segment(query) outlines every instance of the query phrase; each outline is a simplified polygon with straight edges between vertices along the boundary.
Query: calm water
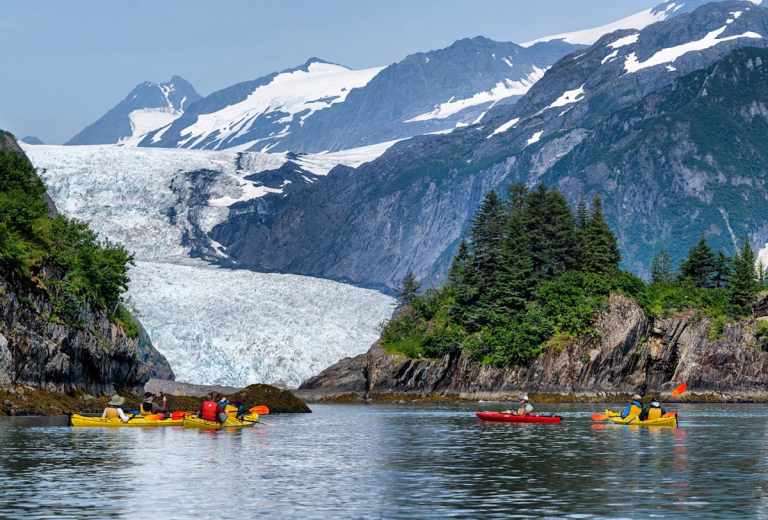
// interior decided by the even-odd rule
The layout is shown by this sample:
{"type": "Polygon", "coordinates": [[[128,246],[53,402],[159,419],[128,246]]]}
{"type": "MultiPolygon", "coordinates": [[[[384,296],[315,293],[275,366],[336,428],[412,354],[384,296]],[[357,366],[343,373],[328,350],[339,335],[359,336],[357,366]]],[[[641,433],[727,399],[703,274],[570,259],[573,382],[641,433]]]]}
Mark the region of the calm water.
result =
{"type": "Polygon", "coordinates": [[[254,429],[232,432],[206,432],[178,429],[74,429],[63,427],[31,427],[0,422],[0,518],[414,518],[477,517],[520,518],[768,518],[768,406],[734,405],[681,405],[682,427],[676,430],[635,429],[591,423],[589,416],[596,406],[560,406],[565,420],[561,426],[482,424],[472,414],[473,407],[441,406],[323,406],[314,406],[315,414],[268,417],[254,429]]]}

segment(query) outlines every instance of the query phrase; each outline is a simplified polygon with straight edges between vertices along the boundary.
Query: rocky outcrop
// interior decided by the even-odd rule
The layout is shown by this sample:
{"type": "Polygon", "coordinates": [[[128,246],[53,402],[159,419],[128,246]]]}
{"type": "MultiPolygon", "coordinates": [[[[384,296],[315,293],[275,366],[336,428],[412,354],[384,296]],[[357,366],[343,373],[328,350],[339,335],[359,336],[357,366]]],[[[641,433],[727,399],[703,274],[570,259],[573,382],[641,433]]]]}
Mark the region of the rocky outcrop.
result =
{"type": "Polygon", "coordinates": [[[730,324],[716,337],[708,319],[691,312],[656,321],[649,319],[637,304],[624,296],[613,295],[597,319],[596,328],[599,332],[595,337],[581,339],[561,348],[552,347],[529,366],[498,368],[479,363],[460,353],[450,354],[440,359],[410,359],[401,355],[388,353],[377,343],[366,354],[343,360],[307,381],[300,388],[300,396],[309,399],[327,399],[353,395],[362,398],[378,399],[396,396],[439,397],[466,399],[510,399],[521,391],[537,393],[593,397],[598,399],[614,394],[624,394],[642,390],[651,393],[663,393],[680,383],[689,383],[688,396],[706,396],[717,399],[731,398],[768,401],[768,354],[755,336],[754,320],[730,324]]]}
{"type": "Polygon", "coordinates": [[[110,394],[122,389],[139,390],[151,376],[173,377],[173,372],[165,359],[146,339],[129,337],[121,326],[112,323],[104,313],[91,309],[84,309],[79,313],[80,324],[76,326],[52,319],[53,309],[47,293],[33,284],[3,273],[0,278],[0,386],[24,385],[51,391],[64,392],[81,391],[94,395],[110,394]]]}

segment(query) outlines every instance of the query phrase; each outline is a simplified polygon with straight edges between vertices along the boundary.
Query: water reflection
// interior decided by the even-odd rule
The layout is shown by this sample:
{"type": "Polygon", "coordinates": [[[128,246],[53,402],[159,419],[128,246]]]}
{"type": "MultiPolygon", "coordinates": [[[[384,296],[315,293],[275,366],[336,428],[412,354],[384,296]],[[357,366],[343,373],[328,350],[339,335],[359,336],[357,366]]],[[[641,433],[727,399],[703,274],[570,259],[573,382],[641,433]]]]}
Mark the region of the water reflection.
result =
{"type": "Polygon", "coordinates": [[[765,517],[768,512],[766,480],[768,406],[685,406],[681,429],[632,428],[589,421],[591,406],[560,407],[566,420],[560,425],[488,424],[476,420],[471,407],[317,406],[314,414],[305,416],[272,416],[253,429],[215,432],[177,429],[78,429],[47,427],[26,428],[0,423],[0,518],[220,518],[228,516],[325,518],[504,517],[648,518],[765,517]]]}

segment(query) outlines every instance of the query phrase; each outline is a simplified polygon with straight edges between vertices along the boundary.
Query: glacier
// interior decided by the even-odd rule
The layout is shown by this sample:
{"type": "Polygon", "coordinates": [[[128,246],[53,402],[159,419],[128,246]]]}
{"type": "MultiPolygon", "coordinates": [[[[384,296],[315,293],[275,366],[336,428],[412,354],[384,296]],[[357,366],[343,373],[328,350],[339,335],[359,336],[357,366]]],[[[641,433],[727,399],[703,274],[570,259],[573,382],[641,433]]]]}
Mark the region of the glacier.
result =
{"type": "MultiPolygon", "coordinates": [[[[66,215],[89,223],[100,236],[123,244],[135,255],[136,264],[131,270],[127,303],[143,323],[156,347],[165,355],[180,380],[195,383],[241,386],[257,382],[292,386],[342,358],[363,353],[378,336],[379,325],[391,315],[396,301],[383,293],[323,279],[221,268],[190,257],[190,246],[185,239],[196,225],[206,232],[227,218],[230,209],[220,202],[227,196],[234,200],[247,194],[242,187],[243,177],[278,167],[286,162],[286,155],[179,149],[132,148],[109,145],[78,146],[24,145],[24,149],[38,170],[58,208],[66,215]],[[187,174],[196,171],[209,172],[213,179],[203,199],[183,186],[187,174]]],[[[355,165],[385,151],[382,147],[298,157],[320,173],[326,173],[333,162],[343,161],[355,165]]]]}

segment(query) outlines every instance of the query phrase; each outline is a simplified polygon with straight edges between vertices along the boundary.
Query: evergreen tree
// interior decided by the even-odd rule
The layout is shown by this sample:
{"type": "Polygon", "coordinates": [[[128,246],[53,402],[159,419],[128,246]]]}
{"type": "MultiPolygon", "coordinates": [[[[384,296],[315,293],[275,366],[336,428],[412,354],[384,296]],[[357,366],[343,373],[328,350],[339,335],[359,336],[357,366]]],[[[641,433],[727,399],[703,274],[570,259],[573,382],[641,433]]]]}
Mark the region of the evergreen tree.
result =
{"type": "Polygon", "coordinates": [[[530,252],[529,241],[525,226],[525,210],[524,201],[517,200],[517,204],[512,200],[502,251],[503,259],[498,282],[499,293],[491,296],[496,299],[500,307],[509,312],[515,312],[523,309],[532,292],[533,274],[533,263],[530,252]]]}
{"type": "Polygon", "coordinates": [[[409,305],[413,302],[417,295],[421,285],[412,271],[409,271],[403,279],[400,286],[396,291],[399,300],[402,305],[409,305]]]}
{"type": "Polygon", "coordinates": [[[717,288],[724,288],[728,286],[732,273],[732,269],[731,260],[724,252],[720,251],[715,259],[715,267],[713,279],[713,285],[717,288]]]}
{"type": "Polygon", "coordinates": [[[587,206],[584,200],[581,198],[577,206],[576,217],[577,228],[581,231],[585,230],[588,224],[589,220],[589,214],[587,206]]]}
{"type": "Polygon", "coordinates": [[[455,288],[463,285],[466,281],[467,270],[471,260],[469,248],[465,240],[460,243],[460,244],[449,271],[448,278],[449,284],[455,288]]]}
{"type": "Polygon", "coordinates": [[[605,220],[600,197],[596,196],[594,200],[591,214],[587,224],[582,234],[583,239],[582,248],[582,260],[581,264],[583,271],[607,274],[617,273],[621,257],[616,239],[605,220]]]}
{"type": "Polygon", "coordinates": [[[766,278],[766,269],[764,265],[761,260],[758,260],[758,282],[761,288],[765,288],[768,281],[766,278]]]}
{"type": "Polygon", "coordinates": [[[758,281],[756,265],[756,257],[748,241],[745,240],[744,244],[741,250],[735,257],[733,261],[733,273],[731,279],[729,288],[730,302],[739,313],[746,314],[750,311],[756,297],[760,290],[760,286],[758,281]]]}
{"type": "Polygon", "coordinates": [[[579,263],[580,253],[578,235],[574,218],[565,198],[556,190],[548,191],[543,185],[528,195],[524,220],[526,233],[528,238],[533,270],[532,280],[536,283],[548,279],[576,267],[579,263]]]}
{"type": "Polygon", "coordinates": [[[714,286],[714,280],[716,269],[716,259],[703,235],[695,247],[691,248],[688,258],[681,264],[681,277],[690,280],[696,287],[703,288],[710,288],[714,286]]]}
{"type": "Polygon", "coordinates": [[[653,284],[669,284],[674,282],[674,277],[671,257],[666,250],[662,250],[653,258],[651,266],[651,275],[653,284]]]}

